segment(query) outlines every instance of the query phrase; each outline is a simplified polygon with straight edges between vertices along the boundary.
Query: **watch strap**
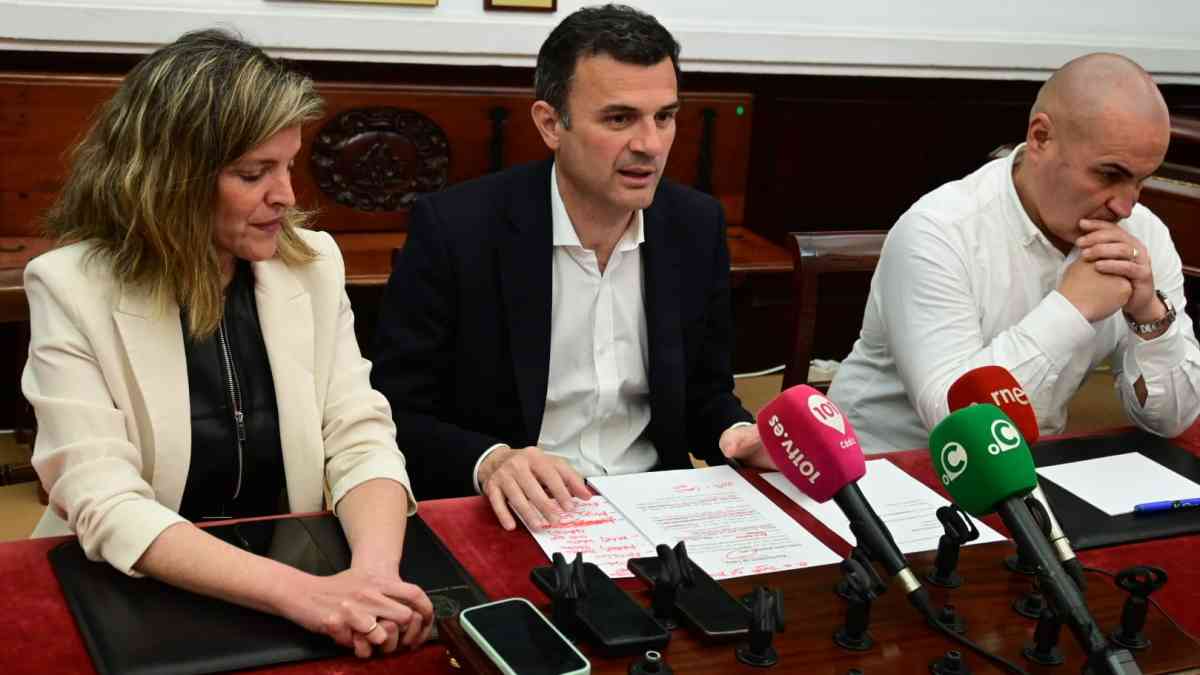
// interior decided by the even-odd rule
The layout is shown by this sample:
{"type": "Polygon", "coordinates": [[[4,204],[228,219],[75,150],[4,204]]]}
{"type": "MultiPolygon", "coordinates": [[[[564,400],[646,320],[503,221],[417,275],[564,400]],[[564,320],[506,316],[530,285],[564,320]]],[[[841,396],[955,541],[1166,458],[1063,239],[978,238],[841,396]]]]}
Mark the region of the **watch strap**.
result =
{"type": "Polygon", "coordinates": [[[1147,335],[1156,333],[1170,326],[1175,320],[1177,313],[1173,305],[1161,290],[1156,289],[1155,293],[1158,298],[1166,309],[1166,314],[1158,319],[1150,322],[1142,323],[1137,322],[1129,315],[1125,313],[1125,317],[1132,331],[1139,335],[1147,335]]]}

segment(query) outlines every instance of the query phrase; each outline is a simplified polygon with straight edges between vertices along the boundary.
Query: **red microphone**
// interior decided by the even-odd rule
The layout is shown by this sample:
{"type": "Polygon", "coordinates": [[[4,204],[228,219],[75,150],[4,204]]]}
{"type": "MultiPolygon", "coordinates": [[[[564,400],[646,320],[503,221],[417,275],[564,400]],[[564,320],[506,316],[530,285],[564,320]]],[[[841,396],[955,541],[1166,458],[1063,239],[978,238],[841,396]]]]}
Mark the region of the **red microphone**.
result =
{"type": "Polygon", "coordinates": [[[807,385],[798,385],[785,390],[758,413],[757,423],[763,445],[782,474],[803,493],[818,502],[834,500],[850,522],[858,547],[900,581],[911,603],[928,618],[934,616],[928,594],[912,572],[886,526],[874,511],[856,483],[865,473],[865,459],[854,431],[840,409],[817,390],[807,385]]]}
{"type": "Polygon", "coordinates": [[[994,364],[973,369],[962,376],[949,388],[948,399],[950,412],[978,403],[991,403],[999,407],[1013,421],[1028,444],[1033,445],[1040,438],[1035,412],[1024,390],[1008,370],[994,364]]]}
{"type": "MultiPolygon", "coordinates": [[[[999,407],[1017,426],[1022,435],[1031,446],[1039,437],[1036,415],[1027,395],[1010,371],[998,365],[987,365],[968,371],[949,387],[948,402],[951,412],[978,403],[991,403],[999,407]]],[[[1086,587],[1082,567],[1051,509],[1043,490],[1038,484],[1030,494],[1041,503],[1047,516],[1049,533],[1048,537],[1060,561],[1082,591],[1086,587]]]]}

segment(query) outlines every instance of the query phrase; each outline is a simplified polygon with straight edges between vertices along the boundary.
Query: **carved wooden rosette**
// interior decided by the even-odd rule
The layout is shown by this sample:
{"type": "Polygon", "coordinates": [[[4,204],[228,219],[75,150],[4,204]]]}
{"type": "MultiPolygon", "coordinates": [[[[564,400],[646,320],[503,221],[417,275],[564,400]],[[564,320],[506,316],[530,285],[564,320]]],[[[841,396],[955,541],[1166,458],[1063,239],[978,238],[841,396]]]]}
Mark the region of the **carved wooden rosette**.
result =
{"type": "Polygon", "coordinates": [[[396,211],[408,208],[420,193],[441,190],[447,183],[451,148],[445,132],[429,118],[417,112],[393,107],[375,107],[349,110],[336,115],[323,126],[313,143],[312,155],[313,173],[318,186],[325,195],[339,203],[363,211],[396,211]]]}

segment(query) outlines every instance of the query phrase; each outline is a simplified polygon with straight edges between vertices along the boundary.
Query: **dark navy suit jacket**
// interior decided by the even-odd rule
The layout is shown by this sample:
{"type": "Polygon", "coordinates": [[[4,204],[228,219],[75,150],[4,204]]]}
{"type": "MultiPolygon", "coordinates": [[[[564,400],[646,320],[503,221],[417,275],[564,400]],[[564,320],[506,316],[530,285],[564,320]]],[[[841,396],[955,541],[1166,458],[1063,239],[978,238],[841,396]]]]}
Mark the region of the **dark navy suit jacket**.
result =
{"type": "MultiPolygon", "coordinates": [[[[407,242],[398,258],[381,303],[371,383],[390,400],[399,446],[406,458],[415,494],[422,499],[474,494],[472,469],[482,453],[497,442],[519,447],[537,444],[545,406],[550,356],[553,243],[550,188],[551,160],[516,167],[424,196],[414,205],[407,242]]],[[[752,419],[731,391],[732,321],[729,294],[729,264],[724,218],[718,202],[703,193],[663,180],[650,207],[644,211],[643,278],[648,338],[651,420],[646,434],[659,454],[659,469],[690,468],[689,451],[708,461],[721,462],[717,438],[733,423],[752,419]]]]}

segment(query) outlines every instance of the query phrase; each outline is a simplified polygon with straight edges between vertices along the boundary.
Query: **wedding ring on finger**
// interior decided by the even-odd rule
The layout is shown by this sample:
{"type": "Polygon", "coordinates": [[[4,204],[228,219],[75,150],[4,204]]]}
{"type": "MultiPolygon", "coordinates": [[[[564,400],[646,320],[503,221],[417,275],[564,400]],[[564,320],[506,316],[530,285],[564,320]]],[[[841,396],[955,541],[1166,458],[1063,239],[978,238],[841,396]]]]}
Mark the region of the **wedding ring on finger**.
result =
{"type": "Polygon", "coordinates": [[[1131,256],[1131,260],[1136,261],[1138,257],[1139,253],[1138,248],[1134,247],[1133,246],[1131,256]]]}
{"type": "Polygon", "coordinates": [[[377,620],[373,622],[372,626],[365,630],[361,634],[365,636],[373,632],[373,631],[380,626],[377,620]]]}

